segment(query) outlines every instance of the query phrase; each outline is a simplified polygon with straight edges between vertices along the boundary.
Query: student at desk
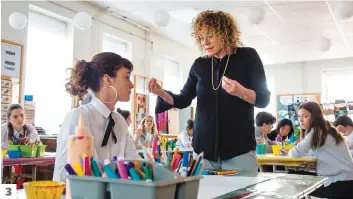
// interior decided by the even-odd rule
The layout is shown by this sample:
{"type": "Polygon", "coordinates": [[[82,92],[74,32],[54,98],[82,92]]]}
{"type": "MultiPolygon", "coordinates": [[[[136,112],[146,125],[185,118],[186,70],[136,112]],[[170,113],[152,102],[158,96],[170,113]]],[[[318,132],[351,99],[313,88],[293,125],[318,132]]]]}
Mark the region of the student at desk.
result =
{"type": "Polygon", "coordinates": [[[69,136],[74,134],[81,113],[84,119],[88,135],[93,136],[93,155],[95,159],[100,160],[111,159],[115,156],[122,156],[126,159],[141,159],[138,154],[133,141],[130,137],[125,119],[115,111],[115,106],[118,101],[124,101],[126,102],[130,100],[131,89],[134,87],[130,80],[130,76],[133,69],[132,63],[128,60],[114,53],[108,52],[104,52],[96,55],[92,58],[91,62],[87,62],[83,60],[78,61],[72,70],[70,79],[66,85],[66,89],[71,95],[82,97],[86,94],[89,88],[94,92],[91,102],[74,109],[67,114],[61,127],[60,133],[57,139],[57,144],[55,164],[53,180],[57,181],[61,181],[66,172],[63,168],[67,162],[67,147],[69,136]]]}
{"type": "Polygon", "coordinates": [[[317,175],[322,176],[327,176],[329,179],[329,183],[314,191],[311,195],[316,197],[331,198],[353,198],[353,193],[352,189],[353,185],[353,160],[348,148],[347,144],[341,134],[336,131],[324,118],[321,108],[316,102],[307,102],[299,107],[298,114],[300,121],[300,126],[301,130],[300,134],[301,140],[295,147],[288,152],[288,156],[293,157],[300,157],[309,152],[313,156],[317,157],[317,175]]]}
{"type": "Polygon", "coordinates": [[[18,104],[13,104],[7,109],[7,113],[8,123],[1,124],[1,134],[2,148],[7,148],[8,142],[12,140],[13,138],[17,139],[22,138],[27,138],[31,142],[35,142],[35,141],[40,139],[37,131],[33,125],[25,123],[25,118],[24,111],[22,106],[18,104]]]}
{"type": "Polygon", "coordinates": [[[270,132],[271,134],[272,127],[273,129],[273,125],[276,121],[276,118],[271,114],[267,112],[259,112],[256,116],[255,121],[256,125],[255,130],[255,138],[258,144],[263,144],[264,142],[267,144],[271,144],[271,140],[267,137],[270,132]]]}
{"type": "Polygon", "coordinates": [[[152,116],[147,115],[142,119],[138,128],[135,133],[134,137],[134,141],[137,149],[142,149],[142,145],[143,146],[150,148],[152,147],[152,144],[155,137],[159,135],[158,134],[154,120],[152,116]]]}
{"type": "Polygon", "coordinates": [[[282,119],[278,124],[275,130],[272,131],[268,136],[269,139],[273,141],[281,142],[286,139],[293,135],[294,131],[293,124],[291,120],[287,119],[282,119]]]}
{"type": "Polygon", "coordinates": [[[123,116],[129,128],[132,122],[131,115],[130,111],[126,110],[122,110],[119,108],[118,107],[117,111],[119,114],[123,116]]]}
{"type": "Polygon", "coordinates": [[[192,146],[193,133],[193,129],[194,123],[192,119],[189,119],[187,122],[186,130],[180,133],[178,137],[178,139],[176,145],[180,147],[187,148],[191,148],[192,146]]]}
{"type": "Polygon", "coordinates": [[[352,156],[353,154],[353,122],[351,118],[349,116],[345,115],[341,115],[340,117],[339,115],[333,123],[334,126],[336,127],[337,131],[343,134],[349,147],[351,151],[352,156]]]}

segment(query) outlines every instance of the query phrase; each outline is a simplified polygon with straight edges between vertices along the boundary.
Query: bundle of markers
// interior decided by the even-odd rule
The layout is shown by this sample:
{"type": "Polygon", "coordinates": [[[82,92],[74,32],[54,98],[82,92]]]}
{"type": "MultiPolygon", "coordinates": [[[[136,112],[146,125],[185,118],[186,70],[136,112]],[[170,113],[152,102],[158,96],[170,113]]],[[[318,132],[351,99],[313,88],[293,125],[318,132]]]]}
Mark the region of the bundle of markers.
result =
{"type": "Polygon", "coordinates": [[[178,172],[182,177],[200,175],[202,169],[203,163],[203,153],[200,153],[196,159],[191,162],[189,160],[189,152],[187,151],[182,153],[183,155],[179,154],[179,148],[175,149],[174,153],[168,153],[168,142],[164,139],[160,140],[157,136],[153,141],[152,148],[152,155],[150,155],[145,147],[143,147],[143,155],[145,160],[151,161],[155,161],[163,164],[168,168],[174,172],[178,172]]]}
{"type": "Polygon", "coordinates": [[[92,158],[84,154],[83,155],[82,162],[78,162],[73,164],[66,164],[65,167],[66,171],[71,175],[83,176],[87,176],[106,177],[115,179],[130,180],[128,179],[134,180],[138,180],[153,181],[153,175],[152,166],[138,161],[130,162],[125,163],[122,157],[114,157],[111,161],[108,159],[99,161],[99,163],[92,158]]]}

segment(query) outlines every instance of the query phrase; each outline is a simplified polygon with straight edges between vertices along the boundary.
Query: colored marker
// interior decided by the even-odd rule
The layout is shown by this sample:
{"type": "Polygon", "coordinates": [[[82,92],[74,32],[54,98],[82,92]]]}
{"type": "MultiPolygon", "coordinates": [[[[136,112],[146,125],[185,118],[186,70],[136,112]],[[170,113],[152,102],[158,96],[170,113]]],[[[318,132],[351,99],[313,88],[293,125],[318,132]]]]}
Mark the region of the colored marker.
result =
{"type": "Polygon", "coordinates": [[[93,172],[94,176],[99,177],[101,176],[101,173],[97,163],[93,158],[91,161],[91,168],[93,172]]]}
{"type": "Polygon", "coordinates": [[[136,168],[130,168],[129,171],[130,175],[133,181],[134,180],[139,180],[137,181],[141,180],[141,179],[136,170],[134,169],[136,168]]]}
{"type": "Polygon", "coordinates": [[[77,174],[74,170],[70,164],[66,164],[65,167],[66,171],[70,174],[68,175],[77,175],[77,174]]]}
{"type": "Polygon", "coordinates": [[[202,168],[203,164],[201,161],[199,165],[198,163],[197,169],[195,171],[194,176],[195,176],[199,175],[202,168]]]}
{"type": "Polygon", "coordinates": [[[134,161],[134,167],[135,169],[141,177],[145,177],[145,175],[141,170],[140,168],[141,164],[140,162],[136,161],[134,161]]]}
{"type": "Polygon", "coordinates": [[[182,165],[180,173],[181,176],[186,177],[188,172],[188,168],[189,156],[189,152],[184,152],[183,154],[183,158],[182,165]]]}
{"type": "Polygon", "coordinates": [[[133,162],[128,162],[126,166],[127,171],[128,171],[132,168],[134,168],[134,166],[133,162]]]}
{"type": "Polygon", "coordinates": [[[124,161],[122,157],[118,157],[117,163],[117,167],[119,172],[119,174],[122,180],[123,179],[128,179],[128,174],[125,166],[124,161]]]}
{"type": "Polygon", "coordinates": [[[197,174],[196,173],[196,172],[199,167],[199,165],[203,162],[201,162],[203,158],[203,156],[199,156],[194,168],[191,174],[192,176],[197,174]]]}
{"type": "Polygon", "coordinates": [[[152,181],[152,173],[150,168],[148,165],[144,167],[145,175],[146,182],[152,181]]]}
{"type": "Polygon", "coordinates": [[[152,153],[154,156],[155,152],[157,152],[158,138],[157,136],[156,136],[153,141],[152,148],[152,153]]]}
{"type": "Polygon", "coordinates": [[[175,165],[176,158],[179,152],[179,148],[176,148],[174,152],[172,160],[170,166],[170,168],[174,168],[174,163],[175,165]]]}
{"type": "Polygon", "coordinates": [[[83,171],[80,163],[79,162],[75,162],[77,163],[74,163],[73,167],[78,176],[84,176],[84,172],[83,171]]]}
{"type": "Polygon", "coordinates": [[[104,171],[109,178],[118,179],[118,177],[114,172],[109,166],[105,166],[107,167],[104,167],[104,171]]]}
{"type": "Polygon", "coordinates": [[[177,154],[177,156],[176,156],[173,168],[173,172],[174,171],[178,168],[180,160],[181,160],[181,154],[177,154]]]}
{"type": "Polygon", "coordinates": [[[83,159],[83,163],[84,175],[87,176],[91,176],[90,160],[90,157],[88,156],[84,156],[83,159]]]}
{"type": "Polygon", "coordinates": [[[187,176],[191,176],[192,171],[195,166],[196,162],[196,160],[193,160],[193,161],[189,170],[187,174],[187,176]]]}

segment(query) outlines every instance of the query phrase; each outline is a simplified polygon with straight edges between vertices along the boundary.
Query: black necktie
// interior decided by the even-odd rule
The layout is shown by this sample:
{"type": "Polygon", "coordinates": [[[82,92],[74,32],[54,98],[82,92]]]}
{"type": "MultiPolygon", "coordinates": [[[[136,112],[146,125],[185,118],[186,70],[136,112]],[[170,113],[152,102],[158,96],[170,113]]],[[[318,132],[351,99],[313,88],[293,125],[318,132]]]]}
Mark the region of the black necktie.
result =
{"type": "Polygon", "coordinates": [[[111,113],[108,118],[109,118],[109,122],[106,130],[105,133],[102,144],[101,146],[103,147],[107,145],[109,137],[110,137],[110,134],[112,134],[113,140],[115,144],[117,141],[117,139],[113,131],[113,129],[115,125],[115,123],[112,117],[112,113],[111,113]]]}

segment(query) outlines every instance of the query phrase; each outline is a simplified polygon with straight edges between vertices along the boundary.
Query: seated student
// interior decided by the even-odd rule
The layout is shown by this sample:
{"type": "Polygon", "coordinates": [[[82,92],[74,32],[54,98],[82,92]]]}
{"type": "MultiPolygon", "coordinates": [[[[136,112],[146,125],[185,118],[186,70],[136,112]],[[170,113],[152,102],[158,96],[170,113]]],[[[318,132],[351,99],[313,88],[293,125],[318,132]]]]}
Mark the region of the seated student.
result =
{"type": "Polygon", "coordinates": [[[178,137],[178,139],[176,145],[184,148],[188,148],[192,147],[193,131],[193,127],[194,123],[192,119],[189,119],[187,122],[186,130],[181,132],[178,137]]]}
{"type": "Polygon", "coordinates": [[[22,137],[28,138],[29,141],[33,143],[35,141],[40,139],[38,134],[37,131],[33,125],[25,123],[25,118],[24,111],[21,105],[17,104],[13,104],[7,109],[7,113],[8,123],[1,124],[1,137],[2,145],[1,143],[2,148],[7,148],[9,141],[11,141],[13,137],[18,139],[19,138],[24,138],[22,137]]]}
{"type": "Polygon", "coordinates": [[[255,120],[256,124],[255,131],[255,138],[257,141],[258,142],[266,142],[267,144],[271,144],[271,140],[269,140],[267,136],[271,131],[273,127],[273,125],[276,121],[276,118],[271,114],[267,112],[259,112],[256,116],[255,120]]]}
{"type": "Polygon", "coordinates": [[[142,145],[143,146],[150,148],[152,147],[153,141],[156,136],[158,136],[158,134],[154,120],[152,116],[147,115],[142,119],[138,128],[135,133],[134,137],[134,141],[137,149],[142,149],[142,145]]]}
{"type": "Polygon", "coordinates": [[[317,175],[322,176],[326,176],[330,179],[328,183],[309,194],[316,197],[331,198],[353,198],[353,193],[352,189],[353,185],[353,160],[348,148],[348,147],[341,134],[336,131],[324,118],[321,108],[316,102],[306,102],[299,107],[298,114],[300,121],[300,126],[301,130],[300,134],[301,140],[295,147],[288,152],[288,156],[293,157],[299,157],[303,156],[310,151],[310,154],[316,157],[317,161],[317,175]]]}
{"type": "Polygon", "coordinates": [[[349,116],[345,115],[341,115],[340,117],[339,115],[333,123],[334,126],[336,127],[337,131],[343,134],[349,147],[351,151],[352,156],[353,154],[353,122],[351,118],[349,116]]]}
{"type": "Polygon", "coordinates": [[[129,128],[131,124],[132,123],[131,116],[131,115],[130,111],[126,110],[122,110],[119,108],[117,108],[117,112],[124,117],[125,120],[129,128]]]}
{"type": "Polygon", "coordinates": [[[125,119],[115,111],[115,106],[118,101],[124,101],[126,102],[130,100],[131,89],[134,87],[130,80],[130,76],[133,69],[132,63],[128,60],[114,53],[108,52],[104,52],[98,54],[93,57],[91,62],[87,62],[83,60],[77,62],[75,66],[73,67],[69,81],[66,85],[66,89],[71,95],[82,97],[87,93],[87,89],[91,89],[94,93],[91,102],[74,109],[67,114],[61,127],[60,133],[57,139],[57,144],[55,164],[53,179],[55,181],[61,181],[66,174],[64,167],[67,162],[67,145],[69,136],[74,134],[81,112],[84,118],[84,122],[89,135],[94,137],[93,153],[97,160],[103,160],[107,159],[111,160],[115,156],[122,156],[126,159],[141,159],[129,134],[125,119]]]}
{"type": "Polygon", "coordinates": [[[293,125],[291,120],[287,119],[282,119],[278,124],[275,130],[272,131],[268,136],[269,139],[273,141],[281,142],[286,139],[290,137],[294,132],[294,130],[293,125]]]}

